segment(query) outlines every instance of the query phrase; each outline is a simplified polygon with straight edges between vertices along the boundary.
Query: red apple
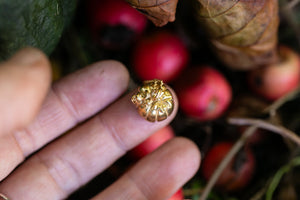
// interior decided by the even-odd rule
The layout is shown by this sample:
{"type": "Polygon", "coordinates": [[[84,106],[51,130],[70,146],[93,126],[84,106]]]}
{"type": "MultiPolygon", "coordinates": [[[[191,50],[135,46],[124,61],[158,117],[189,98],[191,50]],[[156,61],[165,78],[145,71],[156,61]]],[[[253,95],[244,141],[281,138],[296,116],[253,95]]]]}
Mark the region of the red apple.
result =
{"type": "Polygon", "coordinates": [[[176,82],[174,88],[177,93],[179,101],[179,106],[184,113],[188,116],[195,118],[201,121],[213,120],[221,116],[230,104],[232,95],[232,91],[231,87],[229,83],[226,79],[224,75],[217,70],[209,66],[199,66],[191,68],[181,75],[181,76],[176,82]]]}
{"type": "Polygon", "coordinates": [[[137,159],[139,159],[145,156],[150,153],[156,149],[164,143],[175,136],[175,134],[172,127],[169,125],[159,130],[146,139],[146,140],[131,150],[129,153],[131,156],[137,159]]]}
{"type": "Polygon", "coordinates": [[[143,14],[139,12],[128,3],[124,0],[90,0],[88,3],[88,9],[87,11],[89,19],[90,29],[93,37],[100,45],[109,49],[117,49],[126,47],[133,42],[136,38],[142,34],[145,29],[147,25],[147,18],[143,14]]]}
{"type": "MultiPolygon", "coordinates": [[[[248,185],[251,179],[255,169],[255,161],[254,156],[250,148],[244,148],[236,155],[226,167],[217,181],[216,186],[219,190],[230,192],[236,191],[243,188],[248,185]]],[[[210,179],[215,170],[233,146],[233,143],[229,142],[219,142],[214,145],[206,154],[202,163],[201,171],[205,179],[208,180],[210,179]]]]}
{"type": "Polygon", "coordinates": [[[299,55],[291,49],[289,47],[281,45],[279,48],[279,55],[280,59],[281,59],[279,63],[273,64],[256,69],[249,72],[248,77],[248,82],[250,87],[254,92],[263,97],[267,99],[272,101],[277,99],[281,97],[294,89],[298,86],[300,78],[300,62],[299,55]]]}
{"type": "Polygon", "coordinates": [[[168,200],[183,200],[184,199],[183,190],[182,188],[178,190],[175,194],[171,196],[168,200]]]}
{"type": "Polygon", "coordinates": [[[189,58],[188,50],[185,45],[180,38],[173,32],[168,31],[157,31],[147,35],[142,38],[137,42],[132,55],[132,66],[135,73],[141,80],[146,80],[159,79],[165,82],[170,82],[174,80],[186,66],[188,62],[189,58]]]}

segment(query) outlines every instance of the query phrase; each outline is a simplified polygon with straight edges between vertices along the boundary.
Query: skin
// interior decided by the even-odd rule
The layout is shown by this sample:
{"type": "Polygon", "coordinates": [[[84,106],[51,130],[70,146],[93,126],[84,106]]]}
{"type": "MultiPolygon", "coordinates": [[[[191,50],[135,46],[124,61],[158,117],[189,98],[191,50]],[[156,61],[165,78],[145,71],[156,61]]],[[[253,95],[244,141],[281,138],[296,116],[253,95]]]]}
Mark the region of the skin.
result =
{"type": "MultiPolygon", "coordinates": [[[[63,199],[103,171],[127,151],[135,146],[156,131],[170,123],[176,114],[177,108],[177,99],[175,98],[176,109],[168,119],[161,122],[151,123],[139,116],[134,106],[130,101],[131,93],[121,96],[127,88],[129,77],[127,70],[121,63],[114,61],[102,61],[86,67],[66,77],[51,85],[50,65],[46,56],[37,49],[27,48],[20,51],[8,61],[0,64],[0,124],[0,162],[0,192],[6,195],[10,200],[63,199]]],[[[199,167],[200,159],[200,154],[195,144],[185,138],[177,138],[171,140],[151,154],[141,160],[112,185],[94,197],[93,200],[108,199],[136,199],[155,200],[168,198],[193,176],[199,167]]]]}

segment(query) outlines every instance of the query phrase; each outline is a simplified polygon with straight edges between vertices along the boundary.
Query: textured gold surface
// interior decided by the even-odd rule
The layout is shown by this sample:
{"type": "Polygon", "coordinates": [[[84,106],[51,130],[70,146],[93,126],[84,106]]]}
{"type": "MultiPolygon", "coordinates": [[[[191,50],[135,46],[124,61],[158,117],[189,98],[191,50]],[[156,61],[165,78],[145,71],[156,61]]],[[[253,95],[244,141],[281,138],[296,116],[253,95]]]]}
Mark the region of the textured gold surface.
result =
{"type": "Polygon", "coordinates": [[[173,97],[170,91],[166,87],[162,80],[153,79],[155,80],[144,81],[142,86],[138,88],[138,89],[137,93],[132,96],[131,100],[136,106],[139,114],[147,120],[151,122],[160,121],[161,121],[167,118],[172,112],[174,108],[174,104],[173,97]]]}

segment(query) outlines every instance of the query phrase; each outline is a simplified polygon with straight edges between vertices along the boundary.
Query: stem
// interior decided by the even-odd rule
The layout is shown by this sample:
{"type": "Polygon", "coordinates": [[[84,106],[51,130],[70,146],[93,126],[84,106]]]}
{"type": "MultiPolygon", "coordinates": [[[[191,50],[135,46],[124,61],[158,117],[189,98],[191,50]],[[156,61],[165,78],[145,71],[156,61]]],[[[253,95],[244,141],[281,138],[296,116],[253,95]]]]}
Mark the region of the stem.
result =
{"type": "Polygon", "coordinates": [[[297,87],[297,88],[280,98],[274,102],[262,112],[267,113],[269,112],[271,117],[276,115],[276,111],[284,104],[288,101],[289,101],[295,98],[296,96],[300,91],[300,87],[297,87]]]}
{"type": "Polygon", "coordinates": [[[267,186],[270,184],[268,184],[266,185],[257,192],[254,196],[249,199],[251,200],[261,200],[265,193],[266,193],[267,189],[267,186]]]}
{"type": "MultiPolygon", "coordinates": [[[[239,125],[251,125],[237,141],[216,169],[204,189],[199,199],[200,200],[206,200],[206,199],[222,172],[236,154],[241,148],[244,144],[247,139],[256,131],[258,127],[277,133],[292,140],[297,144],[300,145],[300,139],[298,135],[282,126],[272,124],[263,120],[244,118],[229,118],[228,121],[230,124],[239,125]]],[[[264,110],[265,113],[269,113],[271,118],[275,116],[278,109],[284,104],[288,101],[292,100],[300,91],[300,87],[299,87],[277,100],[264,110]]],[[[298,2],[299,0],[293,0],[298,2]]],[[[266,190],[262,190],[263,193],[266,190]]],[[[300,42],[300,37],[299,40],[300,42]]]]}
{"type": "Polygon", "coordinates": [[[230,150],[222,161],[219,165],[214,172],[212,176],[209,180],[200,197],[199,200],[205,200],[208,198],[207,197],[215,184],[223,171],[236,154],[242,147],[247,139],[248,138],[254,133],[257,128],[257,126],[255,125],[246,129],[246,130],[242,136],[238,139],[230,150]]]}
{"type": "Polygon", "coordinates": [[[195,189],[184,189],[184,196],[190,196],[199,195],[201,193],[201,189],[197,188],[193,188],[195,189]]]}
{"type": "Polygon", "coordinates": [[[299,47],[300,45],[300,30],[298,26],[297,22],[293,13],[292,8],[300,1],[298,0],[294,0],[288,3],[286,0],[284,1],[285,5],[281,10],[281,12],[284,17],[289,25],[293,30],[295,32],[295,36],[297,40],[299,47]]]}
{"type": "Polygon", "coordinates": [[[254,125],[260,128],[262,128],[268,130],[272,132],[277,133],[284,137],[286,137],[293,141],[298,145],[300,145],[300,137],[295,133],[284,127],[279,125],[275,125],[266,121],[257,119],[245,118],[229,118],[229,120],[228,120],[230,124],[239,125],[254,125]]]}
{"type": "Polygon", "coordinates": [[[290,10],[294,8],[300,1],[300,0],[293,0],[289,2],[288,2],[285,7],[286,9],[290,9],[290,10]]]}

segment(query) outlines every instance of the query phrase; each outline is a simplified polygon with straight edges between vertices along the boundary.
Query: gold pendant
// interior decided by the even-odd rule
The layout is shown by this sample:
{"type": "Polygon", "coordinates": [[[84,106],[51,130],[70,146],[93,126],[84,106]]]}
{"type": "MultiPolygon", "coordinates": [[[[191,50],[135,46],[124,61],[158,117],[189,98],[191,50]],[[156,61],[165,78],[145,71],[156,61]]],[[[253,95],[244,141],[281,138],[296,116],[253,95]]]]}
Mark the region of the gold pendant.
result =
{"type": "Polygon", "coordinates": [[[163,81],[156,79],[152,80],[144,81],[142,86],[139,87],[137,93],[132,96],[131,100],[135,105],[137,108],[139,114],[147,120],[151,122],[160,121],[165,120],[172,112],[174,108],[174,102],[172,94],[170,91],[163,82],[163,81]]]}

